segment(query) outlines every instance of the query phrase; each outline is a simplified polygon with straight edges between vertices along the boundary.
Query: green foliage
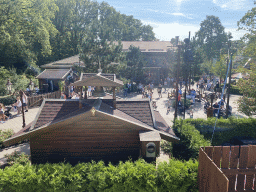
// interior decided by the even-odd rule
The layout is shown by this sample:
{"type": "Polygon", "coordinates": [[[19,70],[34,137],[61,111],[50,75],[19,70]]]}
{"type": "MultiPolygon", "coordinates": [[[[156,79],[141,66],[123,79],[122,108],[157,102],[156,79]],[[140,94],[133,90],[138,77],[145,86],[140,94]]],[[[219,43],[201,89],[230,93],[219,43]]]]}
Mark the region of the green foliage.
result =
{"type": "Polygon", "coordinates": [[[224,79],[226,74],[227,68],[226,59],[225,55],[221,55],[220,58],[215,64],[212,69],[212,70],[215,76],[216,75],[218,77],[220,77],[220,81],[221,83],[222,79],[224,79]]]}
{"type": "Polygon", "coordinates": [[[10,129],[3,131],[4,130],[0,130],[0,148],[2,148],[2,145],[3,141],[4,141],[9,138],[14,134],[14,131],[11,129],[10,129]]]}
{"type": "Polygon", "coordinates": [[[172,151],[172,143],[164,140],[161,140],[160,146],[162,151],[165,153],[170,155],[172,151]]]}
{"type": "Polygon", "coordinates": [[[117,165],[110,164],[107,166],[102,162],[81,163],[74,166],[62,163],[58,164],[23,165],[19,164],[15,164],[0,171],[0,191],[43,191],[100,191],[112,192],[119,191],[129,192],[136,191],[188,191],[198,191],[197,185],[197,172],[198,162],[194,161],[182,162],[171,158],[169,163],[160,163],[157,170],[154,164],[147,163],[143,160],[139,160],[134,163],[130,161],[125,162],[121,162],[117,165]]]}
{"type": "Polygon", "coordinates": [[[185,121],[180,120],[175,122],[174,129],[176,136],[180,138],[180,141],[177,143],[173,143],[172,146],[173,147],[172,152],[173,157],[184,160],[188,160],[191,158],[197,158],[199,153],[199,148],[203,146],[210,146],[211,144],[209,140],[205,139],[203,135],[201,135],[199,131],[194,126],[190,124],[185,121]]]}
{"type": "Polygon", "coordinates": [[[16,97],[12,95],[13,96],[9,96],[1,98],[0,99],[0,103],[3,103],[6,107],[6,105],[10,105],[16,102],[16,97]]]}
{"type": "Polygon", "coordinates": [[[166,162],[158,164],[158,169],[157,171],[158,175],[158,179],[157,181],[159,186],[158,191],[164,192],[173,191],[177,192],[194,191],[198,191],[197,181],[198,169],[198,161],[194,160],[184,161],[179,161],[174,159],[170,159],[168,164],[166,162]]]}
{"type": "Polygon", "coordinates": [[[215,16],[211,15],[212,16],[206,16],[205,20],[201,22],[200,26],[200,30],[196,33],[196,37],[200,46],[202,46],[203,50],[204,53],[208,61],[212,60],[213,57],[218,58],[219,56],[219,50],[220,50],[222,46],[222,42],[227,42],[228,38],[228,36],[226,32],[225,34],[224,28],[221,23],[219,18],[215,16]]]}
{"type": "Polygon", "coordinates": [[[8,165],[12,165],[11,166],[15,164],[18,164],[25,165],[29,163],[30,163],[29,156],[27,154],[16,151],[14,151],[14,152],[10,154],[6,154],[5,157],[6,159],[7,157],[7,161],[8,165]]]}
{"type": "MultiPolygon", "coordinates": [[[[237,136],[251,136],[255,138],[256,138],[256,119],[250,118],[233,118],[223,119],[221,118],[217,120],[216,128],[212,142],[212,145],[217,146],[218,146],[226,142],[229,142],[232,137],[237,136]]],[[[188,119],[180,121],[180,120],[176,121],[177,125],[177,126],[181,127],[182,122],[188,124],[195,127],[195,129],[196,129],[201,132],[205,139],[210,140],[211,140],[213,130],[216,118],[208,118],[207,120],[201,119],[188,119]]]]}

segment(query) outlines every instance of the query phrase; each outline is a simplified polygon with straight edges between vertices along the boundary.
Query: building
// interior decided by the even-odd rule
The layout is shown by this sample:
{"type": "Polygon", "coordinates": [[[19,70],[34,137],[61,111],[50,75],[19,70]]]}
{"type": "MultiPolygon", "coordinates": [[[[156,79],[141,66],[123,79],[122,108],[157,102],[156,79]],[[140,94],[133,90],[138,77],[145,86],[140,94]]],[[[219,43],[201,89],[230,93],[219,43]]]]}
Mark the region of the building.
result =
{"type": "MultiPolygon", "coordinates": [[[[146,80],[151,82],[152,81],[156,84],[160,83],[161,79],[164,80],[168,76],[170,65],[170,50],[176,49],[170,41],[122,41],[123,48],[122,51],[125,52],[129,51],[129,47],[131,46],[138,47],[144,56],[144,57],[146,61],[146,66],[144,69],[145,74],[145,78],[146,80]]],[[[113,42],[117,45],[119,43],[117,42],[113,42]]]]}
{"type": "Polygon", "coordinates": [[[67,87],[70,83],[72,83],[77,80],[78,80],[79,76],[78,74],[77,67],[85,67],[84,63],[79,59],[79,55],[77,55],[57,61],[47,64],[40,66],[45,70],[36,77],[39,81],[39,89],[43,92],[50,92],[54,91],[59,90],[60,83],[62,83],[66,86],[63,87],[67,87]]]}
{"type": "Polygon", "coordinates": [[[103,160],[106,162],[110,161],[114,163],[131,159],[135,160],[141,157],[148,159],[153,159],[159,155],[160,147],[160,140],[164,139],[168,141],[175,142],[180,140],[169,127],[159,113],[153,110],[149,99],[137,100],[128,100],[116,99],[115,94],[115,87],[123,85],[122,82],[112,78],[111,74],[103,76],[99,73],[91,76],[82,74],[80,80],[72,84],[79,87],[88,85],[113,87],[113,98],[81,99],[45,99],[42,104],[38,113],[34,121],[14,136],[3,143],[6,147],[12,145],[29,138],[30,142],[31,158],[33,164],[44,163],[48,162],[53,163],[65,161],[74,164],[81,162],[87,162],[93,160],[103,160]]]}

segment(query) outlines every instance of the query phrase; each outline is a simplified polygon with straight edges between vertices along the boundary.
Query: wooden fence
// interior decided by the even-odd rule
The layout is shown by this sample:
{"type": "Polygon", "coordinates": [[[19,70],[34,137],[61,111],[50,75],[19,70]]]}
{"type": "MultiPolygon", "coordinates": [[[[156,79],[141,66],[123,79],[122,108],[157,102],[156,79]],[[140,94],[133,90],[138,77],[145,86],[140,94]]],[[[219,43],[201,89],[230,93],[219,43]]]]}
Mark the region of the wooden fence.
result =
{"type": "Polygon", "coordinates": [[[61,95],[61,91],[59,89],[59,91],[48,93],[38,95],[30,96],[28,98],[28,106],[30,107],[37,106],[35,105],[40,106],[44,98],[60,99],[61,95]]]}
{"type": "Polygon", "coordinates": [[[246,191],[255,191],[254,189],[255,175],[256,171],[255,167],[256,163],[256,145],[251,145],[249,146],[220,146],[200,148],[199,155],[199,164],[198,173],[199,191],[202,192],[210,191],[208,192],[219,191],[223,192],[246,191]]]}

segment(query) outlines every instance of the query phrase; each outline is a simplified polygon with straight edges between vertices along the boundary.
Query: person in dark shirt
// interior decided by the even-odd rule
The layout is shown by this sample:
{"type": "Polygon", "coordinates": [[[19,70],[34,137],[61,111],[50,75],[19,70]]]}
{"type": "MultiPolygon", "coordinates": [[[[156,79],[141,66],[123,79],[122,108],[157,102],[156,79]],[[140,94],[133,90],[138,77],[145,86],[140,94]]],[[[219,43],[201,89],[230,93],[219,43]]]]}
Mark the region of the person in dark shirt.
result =
{"type": "Polygon", "coordinates": [[[219,105],[217,102],[213,105],[214,110],[213,114],[214,112],[214,117],[215,115],[216,114],[218,113],[219,105]]]}

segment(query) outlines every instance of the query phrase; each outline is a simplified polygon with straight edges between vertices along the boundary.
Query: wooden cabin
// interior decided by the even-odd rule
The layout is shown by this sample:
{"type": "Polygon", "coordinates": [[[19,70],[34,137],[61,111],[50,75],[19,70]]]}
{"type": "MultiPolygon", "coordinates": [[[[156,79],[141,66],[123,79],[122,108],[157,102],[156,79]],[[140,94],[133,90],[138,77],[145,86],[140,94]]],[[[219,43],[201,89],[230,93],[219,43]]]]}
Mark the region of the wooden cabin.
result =
{"type": "Polygon", "coordinates": [[[2,143],[6,146],[12,145],[29,138],[30,142],[31,158],[33,164],[44,163],[48,162],[53,163],[65,161],[75,164],[79,162],[87,162],[93,160],[103,160],[107,162],[111,161],[113,163],[130,159],[135,160],[142,157],[148,160],[153,160],[160,154],[160,140],[163,139],[172,142],[176,142],[180,140],[169,127],[158,111],[154,111],[148,99],[132,100],[116,99],[115,94],[115,87],[124,85],[121,81],[116,79],[109,75],[98,73],[90,76],[82,74],[80,80],[70,85],[79,87],[91,85],[94,86],[107,86],[113,88],[113,99],[106,99],[106,97],[101,99],[68,99],[48,99],[44,100],[36,117],[32,124],[29,125],[9,139],[2,143]]]}

